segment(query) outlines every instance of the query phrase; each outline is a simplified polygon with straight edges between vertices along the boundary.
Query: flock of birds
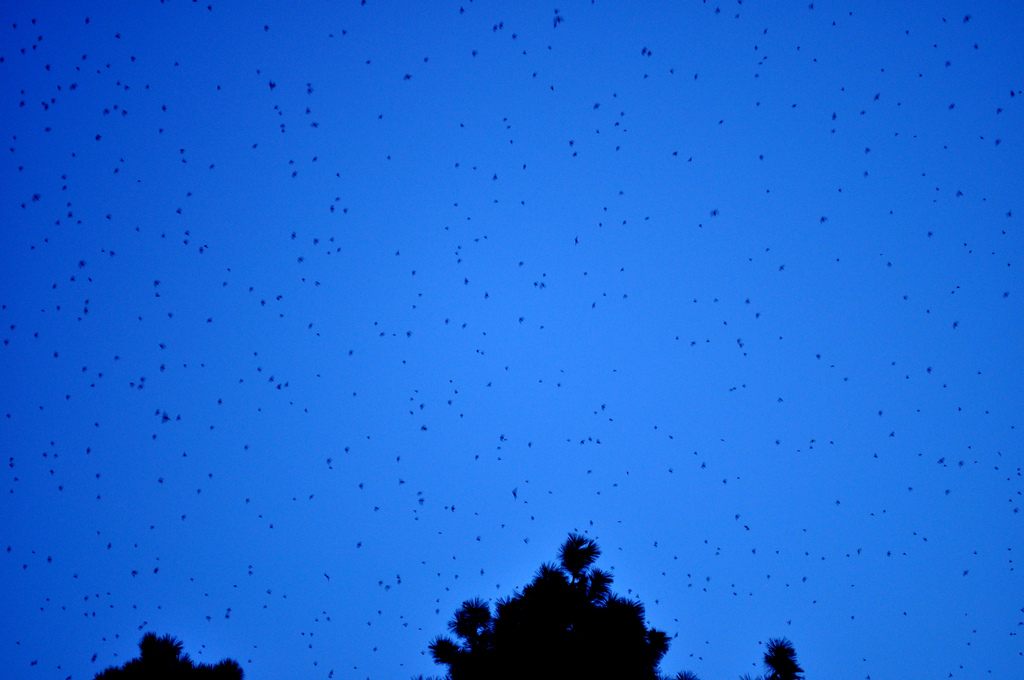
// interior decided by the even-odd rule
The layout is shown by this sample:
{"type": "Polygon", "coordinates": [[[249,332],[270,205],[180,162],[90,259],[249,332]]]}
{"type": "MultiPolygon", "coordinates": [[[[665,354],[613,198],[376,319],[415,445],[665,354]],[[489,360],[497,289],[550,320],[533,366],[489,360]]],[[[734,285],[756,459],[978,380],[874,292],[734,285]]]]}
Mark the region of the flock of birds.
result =
{"type": "Polygon", "coordinates": [[[751,671],[768,637],[793,639],[808,677],[1012,677],[1024,668],[1021,516],[1022,298],[1019,280],[1023,55],[1016,44],[1024,13],[1010,3],[971,10],[929,3],[885,12],[877,6],[697,1],[669,6],[579,2],[557,8],[478,0],[436,4],[353,2],[271,7],[163,0],[129,6],[8,6],[0,12],[0,83],[3,87],[0,260],[0,442],[4,455],[0,665],[15,678],[86,678],[132,657],[143,632],[172,633],[198,661],[237,658],[248,677],[395,678],[434,673],[426,648],[463,599],[500,597],[525,584],[570,530],[595,538],[620,590],[645,602],[649,624],[674,636],[663,666],[719,678],[751,671]]]}

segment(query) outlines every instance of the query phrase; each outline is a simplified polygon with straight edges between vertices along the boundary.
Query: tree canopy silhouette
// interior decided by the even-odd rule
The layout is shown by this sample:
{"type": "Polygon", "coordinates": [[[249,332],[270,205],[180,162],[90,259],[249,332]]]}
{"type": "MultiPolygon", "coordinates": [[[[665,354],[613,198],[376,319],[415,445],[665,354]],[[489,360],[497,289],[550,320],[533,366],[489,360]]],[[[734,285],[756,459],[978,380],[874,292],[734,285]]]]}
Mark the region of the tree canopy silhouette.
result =
{"type": "MultiPolygon", "coordinates": [[[[559,564],[543,563],[532,581],[520,593],[497,600],[493,614],[487,602],[477,597],[464,602],[447,626],[455,637],[437,636],[428,647],[435,662],[447,667],[448,680],[502,680],[514,678],[610,678],[634,680],[667,680],[659,671],[659,664],[670,645],[666,633],[646,625],[644,605],[638,600],[624,598],[611,592],[612,575],[593,566],[601,551],[593,540],[573,532],[559,550],[559,564]]],[[[796,663],[795,651],[788,639],[770,640],[764,659],[769,674],[759,680],[802,680],[803,669],[796,663]]],[[[671,676],[676,680],[697,680],[697,676],[687,671],[671,676]]]]}
{"type": "Polygon", "coordinates": [[[127,662],[122,667],[111,667],[96,675],[94,680],[243,680],[243,671],[239,664],[232,659],[225,659],[215,665],[195,664],[187,654],[182,654],[183,644],[170,635],[160,637],[150,632],[145,634],[140,643],[140,657],[127,662]]]}
{"type": "Polygon", "coordinates": [[[764,657],[764,663],[768,673],[757,678],[751,678],[745,675],[741,680],[803,680],[803,670],[797,663],[795,649],[790,641],[785,638],[769,639],[764,657]]]}
{"type": "Polygon", "coordinates": [[[666,633],[646,626],[643,604],[636,600],[623,598],[611,593],[612,574],[592,566],[601,552],[595,542],[577,534],[571,534],[559,551],[559,565],[543,564],[532,581],[520,594],[497,601],[493,617],[486,602],[477,598],[465,601],[448,626],[460,642],[441,635],[429,645],[434,661],[447,667],[450,680],[475,680],[485,678],[560,677],[608,677],[658,680],[658,663],[669,647],[666,633]]]}

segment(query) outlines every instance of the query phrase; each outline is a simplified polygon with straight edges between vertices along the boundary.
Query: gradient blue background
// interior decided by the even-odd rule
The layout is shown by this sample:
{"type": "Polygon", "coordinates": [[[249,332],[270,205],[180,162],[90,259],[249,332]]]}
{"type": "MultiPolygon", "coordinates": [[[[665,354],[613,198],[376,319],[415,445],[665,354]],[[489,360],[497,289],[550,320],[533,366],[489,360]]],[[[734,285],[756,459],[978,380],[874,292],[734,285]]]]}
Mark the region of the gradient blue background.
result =
{"type": "Polygon", "coordinates": [[[133,657],[143,631],[176,634],[198,661],[238,658],[249,678],[402,678],[438,672],[425,649],[464,598],[511,595],[574,529],[597,539],[618,592],[642,598],[650,623],[674,636],[664,671],[693,670],[707,680],[754,672],[768,636],[790,637],[809,678],[1024,678],[1021,494],[1022,331],[1021,240],[1024,12],[1016,2],[558,2],[332,2],[168,2],[2,3],[0,38],[4,147],[0,175],[0,445],[3,455],[0,664],[8,678],[83,678],[133,657]]]}

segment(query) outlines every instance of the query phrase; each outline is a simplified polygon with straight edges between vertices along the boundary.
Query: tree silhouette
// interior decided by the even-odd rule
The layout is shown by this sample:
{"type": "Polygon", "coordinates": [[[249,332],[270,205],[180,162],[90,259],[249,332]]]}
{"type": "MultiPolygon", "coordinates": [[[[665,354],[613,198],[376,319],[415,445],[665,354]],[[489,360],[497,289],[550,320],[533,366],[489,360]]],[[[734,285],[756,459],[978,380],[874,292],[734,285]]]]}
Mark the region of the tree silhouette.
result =
{"type": "Polygon", "coordinates": [[[96,675],[94,680],[243,680],[243,670],[236,661],[229,659],[223,660],[215,665],[193,663],[187,654],[182,654],[183,644],[169,635],[159,637],[151,632],[145,634],[139,644],[140,650],[140,657],[127,662],[122,667],[111,667],[96,675]]]}
{"type": "MultiPolygon", "coordinates": [[[[447,628],[456,637],[437,636],[428,647],[435,662],[447,667],[447,680],[499,680],[529,678],[609,678],[635,680],[669,680],[659,673],[659,663],[670,646],[666,633],[646,625],[644,607],[638,600],[623,598],[611,592],[612,575],[593,566],[601,552],[594,541],[578,534],[571,534],[559,550],[559,564],[544,563],[521,593],[497,600],[493,614],[487,602],[476,597],[462,603],[447,628]]],[[[802,680],[803,669],[796,663],[795,649],[787,639],[771,639],[764,660],[770,673],[759,680],[802,680]]],[[[672,676],[674,680],[699,680],[693,673],[682,672],[672,676]]]]}
{"type": "Polygon", "coordinates": [[[493,617],[487,603],[477,598],[465,601],[447,626],[460,642],[441,635],[429,645],[434,661],[447,667],[450,680],[474,680],[488,678],[606,677],[659,680],[658,663],[668,649],[668,635],[646,625],[644,607],[639,601],[620,597],[610,591],[612,575],[592,566],[601,552],[595,542],[578,534],[571,534],[559,551],[559,565],[544,563],[522,593],[497,601],[493,617]]]}
{"type": "Polygon", "coordinates": [[[802,680],[803,669],[797,663],[795,649],[790,641],[784,637],[780,639],[769,639],[764,657],[764,663],[768,674],[755,679],[749,679],[748,675],[740,680],[802,680]]]}

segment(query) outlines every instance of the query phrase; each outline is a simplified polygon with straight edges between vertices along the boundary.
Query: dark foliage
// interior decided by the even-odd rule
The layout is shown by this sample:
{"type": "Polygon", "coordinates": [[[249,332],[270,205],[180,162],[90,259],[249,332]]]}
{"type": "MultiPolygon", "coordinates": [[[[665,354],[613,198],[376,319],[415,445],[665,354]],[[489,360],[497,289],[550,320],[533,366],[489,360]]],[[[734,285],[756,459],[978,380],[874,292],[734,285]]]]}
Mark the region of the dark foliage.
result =
{"type": "Polygon", "coordinates": [[[623,598],[611,593],[612,575],[592,566],[601,552],[596,544],[583,536],[572,534],[559,550],[560,565],[543,564],[532,582],[519,594],[498,601],[493,614],[485,601],[474,599],[465,601],[448,626],[459,642],[441,635],[431,643],[430,650],[436,662],[447,666],[450,680],[533,678],[633,678],[637,680],[658,680],[658,662],[668,649],[668,638],[664,632],[646,626],[643,606],[639,601],[623,598]]]}
{"type": "MultiPolygon", "coordinates": [[[[428,646],[436,663],[447,666],[447,680],[506,680],[528,678],[607,678],[637,680],[669,680],[659,673],[658,664],[670,646],[666,633],[646,626],[644,607],[639,601],[620,597],[611,592],[612,575],[593,566],[601,552],[595,542],[580,535],[572,533],[559,550],[559,564],[543,564],[530,584],[514,596],[498,600],[493,612],[486,601],[476,598],[464,602],[447,626],[455,638],[440,635],[428,646]]],[[[759,680],[802,680],[803,669],[796,663],[795,649],[787,639],[771,639],[764,660],[769,673],[759,680]]],[[[699,680],[693,673],[683,672],[671,677],[675,680],[699,680]]]]}
{"type": "Polygon", "coordinates": [[[760,680],[803,680],[803,669],[797,664],[795,648],[789,640],[783,638],[779,639],[770,639],[767,644],[767,650],[764,656],[764,663],[768,673],[760,678],[760,680]]]}
{"type": "Polygon", "coordinates": [[[94,680],[242,680],[243,672],[238,663],[230,659],[223,660],[215,665],[195,664],[187,654],[182,655],[183,643],[168,635],[160,637],[153,633],[146,633],[140,642],[140,657],[127,662],[122,667],[111,667],[96,675],[94,680]]]}

